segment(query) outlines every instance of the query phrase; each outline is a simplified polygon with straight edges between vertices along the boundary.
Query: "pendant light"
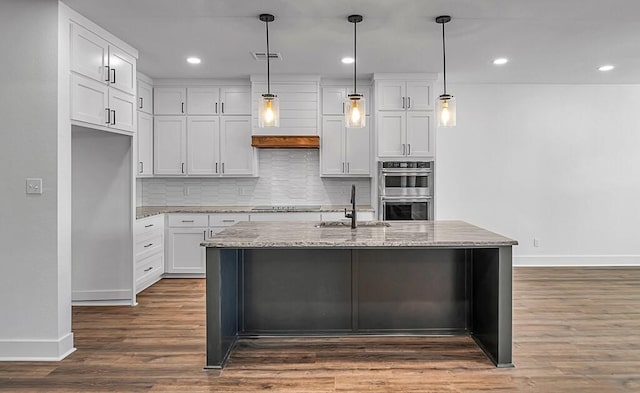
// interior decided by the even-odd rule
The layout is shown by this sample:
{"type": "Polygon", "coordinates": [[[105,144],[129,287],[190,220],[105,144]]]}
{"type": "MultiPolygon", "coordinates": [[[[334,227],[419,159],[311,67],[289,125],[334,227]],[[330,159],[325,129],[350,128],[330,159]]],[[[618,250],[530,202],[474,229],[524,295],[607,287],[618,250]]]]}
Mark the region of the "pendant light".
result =
{"type": "Polygon", "coordinates": [[[446,15],[444,16],[439,16],[434,20],[438,23],[442,25],[442,38],[443,60],[444,89],[443,94],[438,97],[437,105],[438,117],[438,127],[454,127],[456,124],[456,104],[455,97],[447,93],[446,84],[446,61],[445,38],[445,24],[451,21],[451,17],[446,15]]]}
{"type": "Polygon", "coordinates": [[[269,31],[268,26],[269,22],[273,22],[275,19],[274,15],[268,14],[260,14],[259,19],[265,23],[266,29],[266,49],[267,71],[267,93],[262,95],[259,107],[259,128],[272,127],[279,127],[279,101],[277,95],[271,93],[270,88],[270,62],[269,39],[269,31]]]}
{"type": "Polygon", "coordinates": [[[354,66],[353,93],[348,95],[345,105],[345,122],[347,128],[361,128],[365,127],[365,121],[366,117],[365,108],[365,100],[363,94],[357,93],[356,75],[357,67],[357,59],[356,55],[357,41],[356,24],[362,22],[363,18],[361,15],[349,15],[347,21],[354,24],[354,66]]]}

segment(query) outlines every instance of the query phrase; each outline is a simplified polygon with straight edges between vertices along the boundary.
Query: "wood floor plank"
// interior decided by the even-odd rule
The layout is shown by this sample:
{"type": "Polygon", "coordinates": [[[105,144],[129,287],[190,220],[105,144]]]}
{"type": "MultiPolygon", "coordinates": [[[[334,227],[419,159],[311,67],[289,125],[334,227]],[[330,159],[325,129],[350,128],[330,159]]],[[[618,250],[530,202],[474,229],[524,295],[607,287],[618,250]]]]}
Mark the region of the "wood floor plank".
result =
{"type": "Polygon", "coordinates": [[[205,282],[199,279],[165,279],[139,294],[138,307],[74,307],[73,328],[77,351],[61,362],[0,362],[0,392],[7,392],[308,392],[640,392],[640,268],[514,268],[513,351],[515,369],[496,369],[469,337],[416,337],[278,338],[241,340],[224,371],[205,370],[205,282]]]}

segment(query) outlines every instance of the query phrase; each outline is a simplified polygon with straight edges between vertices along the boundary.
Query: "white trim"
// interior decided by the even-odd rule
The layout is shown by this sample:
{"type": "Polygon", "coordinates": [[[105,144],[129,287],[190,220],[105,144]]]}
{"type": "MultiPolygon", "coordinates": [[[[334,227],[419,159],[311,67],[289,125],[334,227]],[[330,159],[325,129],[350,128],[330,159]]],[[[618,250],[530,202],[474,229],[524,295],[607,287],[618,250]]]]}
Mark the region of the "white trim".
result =
{"type": "Polygon", "coordinates": [[[132,292],[131,289],[108,289],[106,290],[73,290],[72,295],[72,299],[74,305],[78,302],[93,301],[125,301],[131,302],[131,296],[132,292]]]}
{"type": "MultiPolygon", "coordinates": [[[[309,75],[287,74],[283,74],[281,75],[271,75],[270,80],[273,84],[274,82],[281,83],[304,83],[315,82],[319,84],[322,78],[318,75],[309,75]]],[[[253,83],[266,83],[267,79],[265,74],[254,74],[250,76],[250,81],[253,83]]]]}
{"type": "Polygon", "coordinates": [[[57,340],[34,339],[30,340],[0,340],[0,361],[60,361],[72,353],[77,349],[73,347],[73,333],[69,333],[57,340]]]}
{"type": "Polygon", "coordinates": [[[554,267],[566,266],[582,266],[586,267],[593,266],[640,266],[640,255],[521,255],[519,256],[513,256],[513,266],[520,266],[554,267]]]}
{"type": "Polygon", "coordinates": [[[125,300],[84,300],[80,301],[73,301],[71,306],[92,306],[90,307],[99,306],[135,306],[138,304],[137,301],[125,300]]]}
{"type": "Polygon", "coordinates": [[[65,12],[68,16],[69,21],[78,24],[96,34],[110,43],[138,59],[139,55],[138,50],[134,48],[109,32],[84,16],[63,3],[59,1],[59,7],[61,3],[66,8],[65,12]]]}
{"type": "Polygon", "coordinates": [[[373,80],[399,80],[403,81],[424,80],[436,80],[440,77],[438,73],[373,73],[373,80]]]}
{"type": "Polygon", "coordinates": [[[137,71],[136,75],[137,79],[138,79],[152,86],[154,82],[153,79],[142,73],[138,71],[137,71]]]}
{"type": "Polygon", "coordinates": [[[153,87],[195,87],[210,86],[217,87],[234,86],[232,87],[241,86],[249,87],[251,85],[249,79],[235,78],[228,79],[153,79],[153,87]]]}

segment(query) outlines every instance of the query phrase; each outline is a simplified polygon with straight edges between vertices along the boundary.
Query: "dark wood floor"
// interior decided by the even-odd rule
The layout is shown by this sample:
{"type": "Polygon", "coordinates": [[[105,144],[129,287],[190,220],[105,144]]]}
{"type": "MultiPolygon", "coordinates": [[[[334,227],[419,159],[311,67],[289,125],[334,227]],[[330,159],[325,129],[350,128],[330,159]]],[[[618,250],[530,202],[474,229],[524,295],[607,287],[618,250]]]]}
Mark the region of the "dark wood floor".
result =
{"type": "Polygon", "coordinates": [[[516,369],[496,369],[470,339],[465,337],[419,338],[265,339],[243,341],[223,372],[203,371],[205,346],[204,311],[204,280],[182,279],[164,280],[140,294],[138,307],[74,307],[73,326],[77,351],[62,362],[0,363],[0,392],[137,392],[249,392],[260,391],[283,392],[443,392],[487,391],[578,392],[640,392],[640,268],[596,269],[572,268],[516,268],[514,272],[514,359],[516,369]]]}

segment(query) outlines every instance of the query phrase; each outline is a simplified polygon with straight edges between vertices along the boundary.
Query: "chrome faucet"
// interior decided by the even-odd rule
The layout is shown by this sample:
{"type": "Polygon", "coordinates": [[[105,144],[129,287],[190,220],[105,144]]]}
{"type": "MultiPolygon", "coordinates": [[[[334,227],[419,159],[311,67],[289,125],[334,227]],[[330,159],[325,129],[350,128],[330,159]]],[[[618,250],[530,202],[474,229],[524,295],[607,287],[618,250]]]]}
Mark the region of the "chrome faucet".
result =
{"type": "Polygon", "coordinates": [[[345,207],[345,217],[347,218],[351,218],[351,228],[354,229],[357,227],[357,223],[356,202],[356,188],[355,184],[352,184],[351,195],[351,201],[350,201],[352,205],[351,213],[347,213],[347,209],[345,207]]]}

